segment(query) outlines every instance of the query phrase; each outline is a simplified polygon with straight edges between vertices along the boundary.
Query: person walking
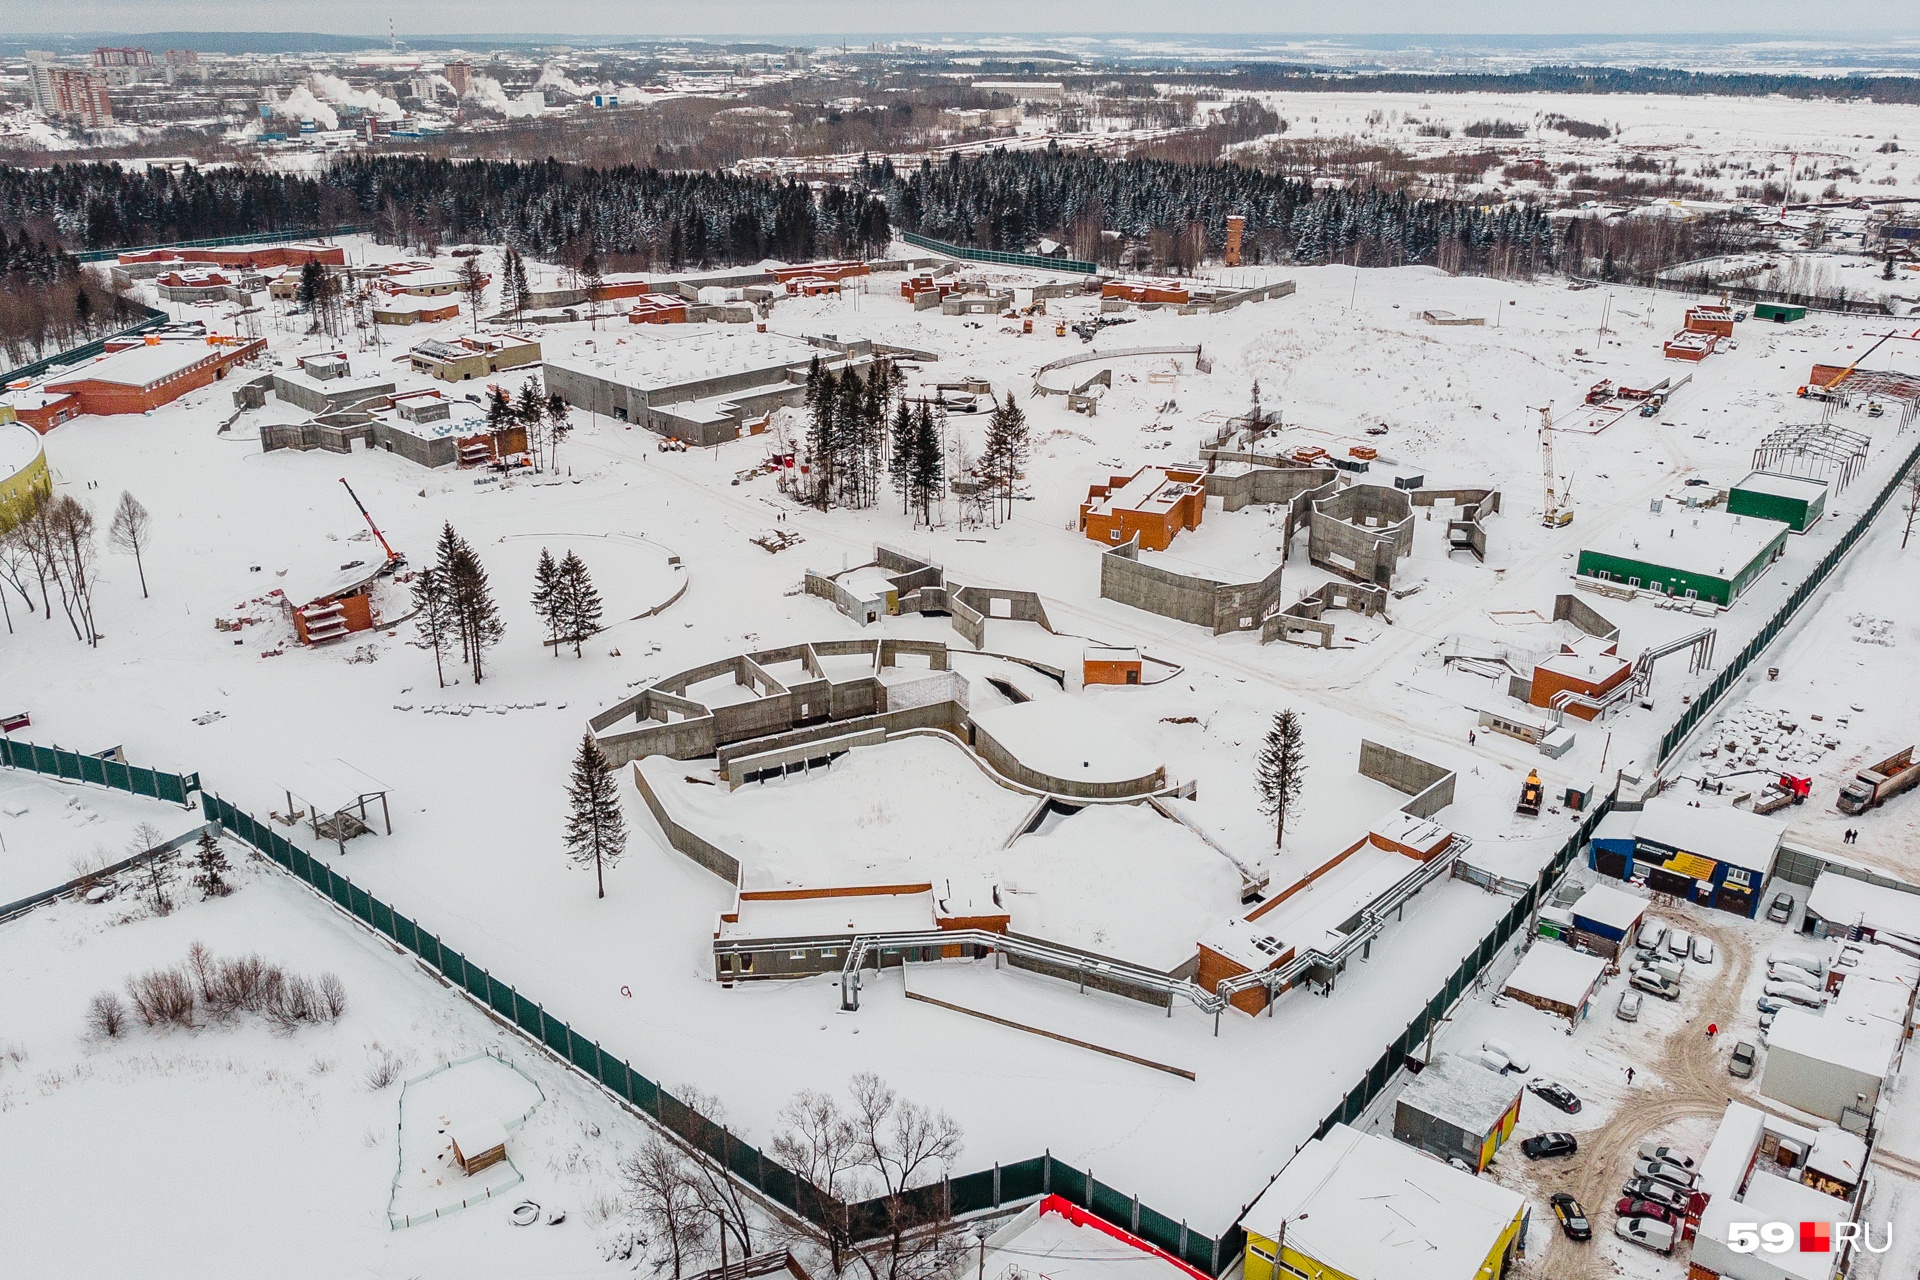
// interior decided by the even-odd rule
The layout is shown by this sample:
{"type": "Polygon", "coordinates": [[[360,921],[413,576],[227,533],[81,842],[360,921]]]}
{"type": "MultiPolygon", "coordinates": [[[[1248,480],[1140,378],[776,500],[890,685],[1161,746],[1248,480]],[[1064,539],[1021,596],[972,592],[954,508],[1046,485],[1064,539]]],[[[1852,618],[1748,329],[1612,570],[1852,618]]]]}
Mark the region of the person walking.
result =
{"type": "Polygon", "coordinates": [[[1627,1066],[1626,1071],[1627,1082],[1630,1086],[1633,1082],[1635,1070],[1632,1066],[1627,1066]]]}
{"type": "Polygon", "coordinates": [[[1706,1031],[1707,1037],[1711,1040],[1717,1035],[1717,1023],[1709,1023],[1706,1031]]]}

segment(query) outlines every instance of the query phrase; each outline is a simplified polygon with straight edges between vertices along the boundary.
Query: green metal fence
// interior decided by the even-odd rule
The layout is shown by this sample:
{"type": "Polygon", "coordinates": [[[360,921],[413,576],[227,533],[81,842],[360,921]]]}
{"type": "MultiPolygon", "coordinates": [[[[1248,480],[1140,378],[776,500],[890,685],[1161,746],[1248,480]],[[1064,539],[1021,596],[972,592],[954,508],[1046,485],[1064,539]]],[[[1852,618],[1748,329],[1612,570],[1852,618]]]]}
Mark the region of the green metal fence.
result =
{"type": "Polygon", "coordinates": [[[967,260],[1002,265],[1088,274],[1096,272],[1098,268],[1096,263],[1079,260],[979,249],[956,245],[912,232],[901,231],[898,235],[908,244],[967,260]]]}
{"type": "Polygon", "coordinates": [[[1877,495],[1872,504],[1820,561],[1815,570],[1796,587],[1778,611],[1692,703],[1662,738],[1657,763],[1664,764],[1786,626],[1798,609],[1819,589],[1888,503],[1920,456],[1920,444],[1915,447],[1877,495]]]}
{"type": "Polygon", "coordinates": [[[190,794],[200,789],[199,774],[177,774],[129,765],[109,758],[23,742],[0,736],[0,764],[78,782],[87,782],[135,794],[188,806],[190,794]]]}
{"type": "Polygon", "coordinates": [[[327,228],[304,227],[212,238],[137,245],[130,245],[81,251],[74,255],[82,262],[96,262],[117,258],[120,254],[147,252],[164,249],[216,248],[246,245],[291,242],[323,237],[357,234],[370,229],[359,224],[327,228]]]}
{"type": "Polygon", "coordinates": [[[139,304],[129,304],[144,314],[144,318],[114,333],[26,364],[0,375],[0,384],[9,384],[20,379],[38,378],[54,366],[79,362],[104,353],[107,343],[112,340],[138,335],[167,323],[170,319],[165,312],[139,304]]]}

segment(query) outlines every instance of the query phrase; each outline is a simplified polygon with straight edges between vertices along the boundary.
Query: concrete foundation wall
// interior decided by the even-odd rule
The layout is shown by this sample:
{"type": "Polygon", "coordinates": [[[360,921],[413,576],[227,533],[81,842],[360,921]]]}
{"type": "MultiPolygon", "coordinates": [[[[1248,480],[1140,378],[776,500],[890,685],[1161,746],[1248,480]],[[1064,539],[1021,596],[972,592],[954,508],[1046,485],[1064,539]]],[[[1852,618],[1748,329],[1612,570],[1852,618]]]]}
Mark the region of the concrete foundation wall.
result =
{"type": "Polygon", "coordinates": [[[1055,941],[1030,937],[1008,931],[1008,937],[1087,957],[1088,964],[1084,967],[1033,958],[1006,952],[1005,959],[1009,967],[1037,973],[1070,983],[1083,983],[1087,988],[1121,996],[1161,1008],[1169,1007],[1174,999],[1171,993],[1154,991],[1136,986],[1112,975],[1113,968],[1123,963],[1055,941]]]}
{"type": "Polygon", "coordinates": [[[1211,628],[1215,620],[1214,593],[1219,584],[1209,580],[1171,572],[1139,562],[1137,544],[1131,542],[1106,552],[1101,559],[1101,596],[1152,613],[1211,628]]]}
{"type": "Polygon", "coordinates": [[[984,730],[974,724],[972,740],[976,753],[1004,777],[1032,789],[1070,798],[1093,799],[1118,799],[1149,794],[1165,787],[1165,770],[1163,765],[1144,777],[1111,782],[1090,783],[1045,774],[1026,765],[995,740],[984,730]]]}
{"type": "Polygon", "coordinates": [[[1618,627],[1573,594],[1560,594],[1554,600],[1553,621],[1568,621],[1587,634],[1610,640],[1618,640],[1620,632],[1618,627]]]}
{"type": "Polygon", "coordinates": [[[740,864],[734,857],[680,824],[673,818],[647,781],[638,766],[631,769],[635,784],[654,819],[659,824],[672,847],[732,885],[740,883],[740,864]]]}
{"type": "Polygon", "coordinates": [[[1355,484],[1313,502],[1309,520],[1309,560],[1315,566],[1351,579],[1381,586],[1389,586],[1398,560],[1411,554],[1413,529],[1409,495],[1400,490],[1372,484],[1355,484]]]}
{"type": "Polygon", "coordinates": [[[1415,798],[1402,807],[1403,811],[1421,817],[1430,817],[1453,802],[1455,775],[1453,771],[1375,742],[1362,739],[1359,772],[1364,776],[1384,783],[1415,798]]]}
{"type": "Polygon", "coordinates": [[[1291,504],[1304,493],[1332,482],[1337,473],[1330,468],[1262,465],[1274,460],[1263,455],[1224,453],[1215,451],[1208,461],[1248,462],[1257,469],[1231,474],[1209,473],[1203,478],[1207,495],[1221,499],[1224,512],[1234,512],[1248,505],[1282,503],[1291,504]]]}

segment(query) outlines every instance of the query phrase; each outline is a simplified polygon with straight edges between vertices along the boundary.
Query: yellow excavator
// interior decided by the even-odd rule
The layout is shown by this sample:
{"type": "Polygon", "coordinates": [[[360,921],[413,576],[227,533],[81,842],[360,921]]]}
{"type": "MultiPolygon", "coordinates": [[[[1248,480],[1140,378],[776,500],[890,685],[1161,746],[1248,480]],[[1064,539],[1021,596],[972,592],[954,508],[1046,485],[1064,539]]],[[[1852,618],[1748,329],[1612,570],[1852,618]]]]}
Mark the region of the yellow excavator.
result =
{"type": "Polygon", "coordinates": [[[1525,816],[1536,817],[1540,814],[1543,792],[1543,783],[1537,771],[1530,772],[1523,785],[1516,812],[1525,816]]]}

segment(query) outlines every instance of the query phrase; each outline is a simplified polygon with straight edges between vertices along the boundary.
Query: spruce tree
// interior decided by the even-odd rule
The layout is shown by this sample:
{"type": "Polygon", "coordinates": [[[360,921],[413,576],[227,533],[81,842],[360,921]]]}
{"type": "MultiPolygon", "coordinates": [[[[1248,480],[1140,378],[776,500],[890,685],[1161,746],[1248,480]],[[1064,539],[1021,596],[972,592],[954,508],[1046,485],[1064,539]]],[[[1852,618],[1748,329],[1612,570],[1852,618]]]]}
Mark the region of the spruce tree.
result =
{"type": "Polygon", "coordinates": [[[1298,714],[1289,708],[1276,713],[1256,761],[1256,784],[1260,799],[1260,811],[1274,817],[1276,822],[1276,848],[1282,843],[1289,818],[1295,809],[1304,781],[1305,770],[1303,725],[1298,714]]]}
{"type": "Polygon", "coordinates": [[[560,569],[547,548],[542,547],[536,570],[536,586],[531,599],[536,613],[546,628],[549,646],[557,657],[561,637],[562,585],[560,569]]]}
{"type": "Polygon", "coordinates": [[[1005,518],[1011,518],[1014,483],[1022,472],[1030,452],[1030,434],[1023,410],[1016,403],[1013,392],[1009,389],[1003,405],[996,407],[996,431],[999,438],[998,474],[1000,482],[1000,496],[1005,505],[1005,518]]]}
{"type": "Polygon", "coordinates": [[[557,451],[560,443],[571,430],[570,408],[564,397],[557,393],[549,394],[546,402],[547,430],[546,434],[550,453],[548,465],[557,471],[557,451]]]}
{"type": "Polygon", "coordinates": [[[527,451],[533,450],[539,429],[545,417],[546,402],[536,381],[530,377],[524,380],[514,403],[514,418],[522,427],[525,434],[527,451]]]}
{"type": "Polygon", "coordinates": [[[889,470],[894,488],[903,498],[903,514],[908,514],[913,506],[913,474],[916,444],[916,424],[911,407],[903,399],[897,405],[893,422],[889,470]]]}
{"type": "Polygon", "coordinates": [[[448,576],[455,612],[462,630],[475,684],[484,680],[484,652],[499,642],[504,632],[504,624],[492,596],[486,572],[472,549],[463,542],[454,555],[448,576]]]}
{"type": "Polygon", "coordinates": [[[604,868],[617,864],[625,849],[626,831],[612,770],[591,732],[586,733],[577,752],[568,789],[570,811],[566,826],[565,842],[568,856],[576,865],[591,865],[596,873],[598,898],[604,898],[604,868]]]}
{"type": "Polygon", "coordinates": [[[444,660],[455,626],[444,569],[434,566],[422,570],[417,576],[412,588],[415,627],[422,643],[433,652],[439,686],[445,688],[444,660]]]}
{"type": "Polygon", "coordinates": [[[835,454],[838,448],[837,433],[838,379],[832,371],[818,366],[810,367],[808,400],[810,415],[808,445],[815,488],[815,504],[823,511],[828,508],[835,479],[835,454]]]}
{"type": "Polygon", "coordinates": [[[559,565],[557,574],[567,636],[574,642],[577,659],[582,656],[582,642],[602,628],[603,604],[585,565],[570,549],[559,565]]]}
{"type": "Polygon", "coordinates": [[[195,873],[192,883],[202,891],[204,898],[222,897],[231,892],[231,887],[225,880],[231,869],[226,856],[218,840],[211,831],[205,831],[199,839],[194,857],[195,873]]]}
{"type": "Polygon", "coordinates": [[[918,521],[932,525],[932,506],[942,493],[944,486],[944,462],[942,442],[934,410],[923,400],[916,414],[913,457],[912,486],[918,521]]]}
{"type": "Polygon", "coordinates": [[[512,253],[512,261],[510,273],[513,295],[515,300],[513,309],[517,321],[523,317],[526,308],[530,303],[530,288],[523,256],[515,249],[512,253]]]}

